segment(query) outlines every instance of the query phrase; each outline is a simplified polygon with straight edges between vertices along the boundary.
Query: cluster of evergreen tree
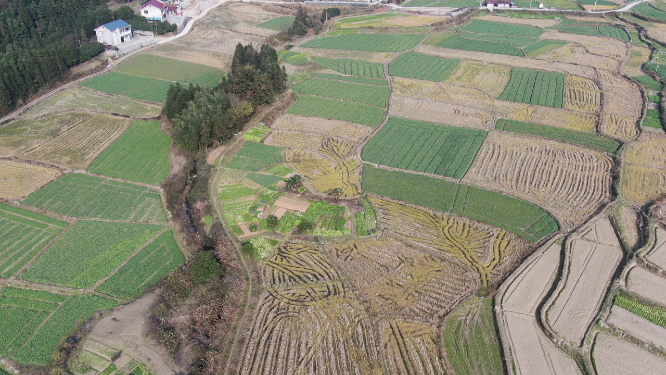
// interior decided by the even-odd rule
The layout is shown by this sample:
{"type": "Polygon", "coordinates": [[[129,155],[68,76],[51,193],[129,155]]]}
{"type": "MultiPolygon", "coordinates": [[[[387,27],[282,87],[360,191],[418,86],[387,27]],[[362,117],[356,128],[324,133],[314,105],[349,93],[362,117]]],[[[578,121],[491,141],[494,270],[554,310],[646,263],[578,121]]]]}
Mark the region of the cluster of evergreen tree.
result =
{"type": "Polygon", "coordinates": [[[327,8],[322,11],[321,16],[313,15],[308,15],[304,7],[299,6],[296,16],[292,25],[286,32],[286,38],[283,34],[282,38],[290,40],[296,35],[303,36],[307,34],[308,30],[312,30],[317,34],[323,27],[324,22],[334,17],[339,16],[341,12],[339,8],[327,8]]]}
{"type": "Polygon", "coordinates": [[[254,113],[257,106],[272,102],[277,94],[285,90],[286,84],[286,73],[280,68],[276,51],[271,47],[265,44],[258,53],[251,45],[244,46],[239,43],[234,54],[231,72],[214,88],[191,85],[185,87],[177,83],[169,88],[164,114],[173,122],[173,140],[186,150],[193,153],[211,146],[218,141],[229,138],[239,131],[254,113]]]}
{"type": "Polygon", "coordinates": [[[37,92],[41,88],[59,80],[73,66],[92,57],[95,52],[104,50],[98,42],[88,43],[95,34],[94,30],[97,26],[111,21],[113,17],[104,0],[9,0],[6,8],[0,14],[0,115],[8,112],[18,104],[37,92]]]}

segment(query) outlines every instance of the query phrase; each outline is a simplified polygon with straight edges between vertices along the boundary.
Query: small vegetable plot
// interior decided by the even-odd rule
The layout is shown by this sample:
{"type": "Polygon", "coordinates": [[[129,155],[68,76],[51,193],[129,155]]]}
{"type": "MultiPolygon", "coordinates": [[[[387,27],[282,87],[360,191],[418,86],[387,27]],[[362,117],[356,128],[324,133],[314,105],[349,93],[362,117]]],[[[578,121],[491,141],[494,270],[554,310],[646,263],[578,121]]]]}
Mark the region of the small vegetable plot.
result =
{"type": "Polygon", "coordinates": [[[537,70],[513,67],[511,73],[511,78],[503,93],[498,98],[504,100],[552,107],[557,108],[562,108],[564,93],[564,74],[537,70]]]}
{"type": "Polygon", "coordinates": [[[385,126],[364,146],[361,156],[366,161],[391,167],[435,174],[454,178],[461,179],[469,168],[486,135],[485,131],[439,125],[391,117],[385,126]]]}
{"type": "Polygon", "coordinates": [[[400,56],[389,64],[389,73],[393,76],[426,80],[439,82],[447,78],[460,62],[458,59],[449,59],[436,57],[413,52],[409,52],[400,56]]]}
{"type": "Polygon", "coordinates": [[[344,100],[371,105],[378,107],[386,107],[389,94],[388,87],[364,85],[356,84],[324,79],[312,78],[296,84],[292,87],[293,91],[298,94],[306,94],[344,100]]]}
{"type": "Polygon", "coordinates": [[[319,57],[313,57],[313,61],[320,65],[339,72],[343,74],[361,77],[385,79],[385,77],[382,64],[349,59],[331,59],[319,57]]]}
{"type": "Polygon", "coordinates": [[[336,36],[319,38],[311,40],[301,45],[301,47],[310,48],[333,49],[362,51],[383,52],[398,52],[414,48],[425,35],[419,34],[343,34],[336,36]]]}

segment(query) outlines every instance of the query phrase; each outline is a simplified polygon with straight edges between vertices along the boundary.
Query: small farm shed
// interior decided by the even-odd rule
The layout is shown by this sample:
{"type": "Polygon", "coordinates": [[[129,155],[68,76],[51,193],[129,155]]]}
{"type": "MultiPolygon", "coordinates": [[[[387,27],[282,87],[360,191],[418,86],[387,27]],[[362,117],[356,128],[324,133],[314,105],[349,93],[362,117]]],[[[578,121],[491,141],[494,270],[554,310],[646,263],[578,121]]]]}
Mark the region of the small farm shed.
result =
{"type": "Polygon", "coordinates": [[[123,20],[118,20],[102,25],[95,29],[97,40],[101,44],[115,46],[125,42],[133,37],[133,31],[130,24],[129,24],[123,20]]]}
{"type": "Polygon", "coordinates": [[[162,21],[167,15],[167,10],[168,12],[167,6],[160,1],[156,0],[151,0],[145,4],[141,7],[140,14],[149,20],[155,20],[162,21]]]}
{"type": "Polygon", "coordinates": [[[516,5],[513,1],[507,0],[486,0],[485,4],[484,5],[489,8],[508,8],[515,7],[516,5]]]}

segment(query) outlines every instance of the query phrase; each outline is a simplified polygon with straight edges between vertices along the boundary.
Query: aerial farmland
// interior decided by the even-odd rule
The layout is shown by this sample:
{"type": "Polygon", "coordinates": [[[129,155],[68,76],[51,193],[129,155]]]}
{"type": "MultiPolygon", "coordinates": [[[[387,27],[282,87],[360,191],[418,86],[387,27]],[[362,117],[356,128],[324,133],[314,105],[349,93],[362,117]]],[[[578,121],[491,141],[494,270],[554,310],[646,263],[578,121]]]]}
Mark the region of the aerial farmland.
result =
{"type": "MultiPolygon", "coordinates": [[[[488,9],[471,0],[408,0],[399,6],[344,6],[329,17],[326,6],[230,2],[214,5],[181,37],[132,53],[105,70],[50,93],[14,113],[0,127],[0,267],[0,373],[43,374],[66,370],[76,375],[155,374],[374,374],[660,374],[666,365],[666,137],[663,111],[666,76],[666,1],[654,0],[627,7],[623,0],[592,1],[544,0],[547,11],[529,10],[530,2],[516,1],[521,9],[488,9]],[[270,43],[287,78],[278,96],[256,107],[236,131],[192,152],[177,142],[187,110],[169,118],[176,85],[190,98],[189,109],[206,93],[228,89],[241,51],[262,51],[270,43]],[[303,14],[318,22],[300,37],[289,32],[303,14]]],[[[230,120],[252,99],[253,92],[244,97],[229,93],[230,120]]]]}

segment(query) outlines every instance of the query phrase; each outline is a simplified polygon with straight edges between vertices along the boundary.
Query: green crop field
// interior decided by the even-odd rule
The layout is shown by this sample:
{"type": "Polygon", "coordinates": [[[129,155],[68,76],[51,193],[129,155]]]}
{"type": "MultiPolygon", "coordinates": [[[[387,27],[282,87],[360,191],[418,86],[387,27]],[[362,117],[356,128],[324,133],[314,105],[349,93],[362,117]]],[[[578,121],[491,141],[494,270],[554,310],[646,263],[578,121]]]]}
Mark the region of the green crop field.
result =
{"type": "Polygon", "coordinates": [[[410,7],[451,7],[455,8],[470,7],[478,7],[480,2],[473,0],[412,0],[402,4],[403,6],[410,7]]]}
{"type": "Polygon", "coordinates": [[[257,142],[261,142],[265,136],[269,133],[270,129],[270,128],[267,127],[262,125],[257,125],[257,126],[249,130],[243,137],[244,139],[257,142]]]}
{"type": "Polygon", "coordinates": [[[661,91],[663,87],[663,85],[659,82],[655,80],[651,77],[646,75],[647,76],[641,76],[631,77],[635,80],[641,84],[648,90],[657,91],[661,91]]]}
{"type": "Polygon", "coordinates": [[[275,18],[256,25],[257,26],[278,31],[285,31],[289,29],[293,24],[295,17],[291,16],[282,16],[275,18]]]}
{"type": "Polygon", "coordinates": [[[424,36],[423,34],[343,34],[336,36],[319,38],[308,41],[301,45],[301,47],[310,48],[349,50],[379,52],[397,52],[407,50],[415,47],[424,36]]]}
{"type": "Polygon", "coordinates": [[[246,141],[241,149],[236,154],[227,167],[233,169],[238,169],[256,172],[261,170],[283,160],[282,154],[283,148],[268,146],[258,142],[246,141]]]}
{"type": "Polygon", "coordinates": [[[370,25],[375,26],[378,22],[388,18],[401,17],[402,15],[398,13],[388,12],[383,13],[373,14],[346,18],[338,20],[335,25],[336,29],[355,28],[369,28],[370,25]]]}
{"type": "MultiPolygon", "coordinates": [[[[27,290],[23,293],[23,300],[34,304],[37,309],[30,307],[15,307],[2,304],[8,299],[0,301],[0,314],[3,318],[0,322],[0,328],[4,331],[0,338],[0,355],[11,357],[19,363],[27,364],[48,365],[53,352],[66,334],[71,331],[79,324],[93,315],[97,311],[111,308],[117,305],[115,301],[97,296],[93,296],[67,297],[52,294],[48,301],[43,301],[44,294],[34,294],[27,290]],[[51,303],[56,296],[61,302],[51,303]],[[50,307],[51,311],[44,311],[46,307],[50,307]]],[[[11,298],[12,302],[16,302],[21,298],[11,298]]],[[[3,293],[7,288],[3,288],[3,293]]]]}
{"type": "Polygon", "coordinates": [[[89,288],[94,286],[98,281],[103,279],[127,259],[142,245],[160,232],[161,226],[110,222],[90,222],[81,220],[77,224],[36,259],[25,271],[20,274],[21,279],[29,281],[80,288],[89,288]]]}
{"type": "Polygon", "coordinates": [[[532,242],[536,243],[548,235],[558,230],[558,224],[542,209],[537,206],[519,199],[459,183],[425,176],[379,169],[369,164],[364,164],[362,186],[363,190],[369,193],[382,195],[407,202],[466,217],[510,231],[532,242]]]}
{"type": "Polygon", "coordinates": [[[535,37],[537,38],[543,34],[545,30],[532,26],[499,22],[495,22],[480,20],[473,20],[465,25],[462,29],[469,32],[487,34],[498,34],[518,36],[535,37]]]}
{"type": "Polygon", "coordinates": [[[390,167],[428,173],[461,179],[467,171],[485,138],[486,132],[481,130],[453,127],[391,117],[387,123],[362,149],[361,157],[365,161],[390,167]]]}
{"type": "Polygon", "coordinates": [[[387,106],[389,92],[389,88],[375,85],[363,85],[354,83],[315,78],[311,78],[292,86],[293,91],[298,94],[305,94],[344,100],[371,105],[383,108],[387,106]]]}
{"type": "Polygon", "coordinates": [[[621,143],[610,138],[594,133],[589,133],[554,127],[504,119],[498,119],[496,129],[511,132],[540,136],[579,145],[597,149],[609,153],[614,153],[620,147],[621,143]]]}
{"type": "MultiPolygon", "coordinates": [[[[530,2],[529,0],[514,0],[518,7],[527,8],[537,8],[538,4],[543,3],[545,8],[548,9],[553,8],[565,10],[580,10],[581,8],[579,4],[575,1],[563,0],[548,0],[534,1],[530,2]]],[[[535,15],[531,14],[523,14],[515,12],[504,12],[503,16],[504,15],[512,17],[525,16],[522,18],[555,18],[562,17],[558,15],[540,14],[535,15]]]]}
{"type": "Polygon", "coordinates": [[[648,109],[646,115],[643,125],[647,127],[653,128],[662,129],[662,125],[660,117],[660,111],[657,109],[648,109]]]}
{"type": "Polygon", "coordinates": [[[383,86],[388,86],[388,81],[381,79],[363,78],[359,77],[345,76],[333,74],[313,73],[312,76],[318,78],[330,79],[335,80],[365,84],[383,86]]]}
{"type": "Polygon", "coordinates": [[[534,43],[540,39],[533,37],[519,36],[500,34],[482,34],[465,31],[464,29],[457,29],[456,32],[461,36],[465,38],[481,40],[490,41],[496,42],[507,43],[514,46],[519,48],[527,46],[534,43]]]}
{"type": "Polygon", "coordinates": [[[507,55],[512,56],[525,56],[522,50],[510,44],[491,41],[487,41],[481,40],[464,38],[457,35],[452,35],[434,44],[436,47],[482,52],[507,55]]]}
{"type": "Polygon", "coordinates": [[[286,113],[301,115],[326,118],[352,122],[373,127],[378,126],[382,121],[384,117],[384,110],[379,108],[362,104],[344,101],[308,96],[298,96],[298,101],[286,113]]]}
{"type": "Polygon", "coordinates": [[[585,35],[602,36],[614,38],[619,39],[625,41],[630,41],[630,37],[628,33],[623,29],[618,27],[604,26],[561,26],[556,28],[558,30],[562,32],[568,33],[585,35]]]}
{"type": "Polygon", "coordinates": [[[100,76],[79,83],[80,86],[111,94],[120,95],[142,100],[162,103],[166,101],[166,94],[172,82],[136,76],[128,74],[112,71],[100,76]]]}
{"type": "Polygon", "coordinates": [[[476,374],[499,375],[504,374],[500,345],[497,335],[497,331],[493,316],[493,306],[492,299],[473,298],[464,303],[451,312],[447,319],[442,338],[448,360],[457,375],[472,375],[476,374]]]}
{"type": "Polygon", "coordinates": [[[645,65],[645,69],[646,68],[658,74],[662,79],[662,80],[666,80],[666,63],[663,62],[659,63],[651,62],[645,65]]]}
{"type": "Polygon", "coordinates": [[[511,78],[504,91],[498,98],[504,100],[558,108],[562,108],[564,92],[564,74],[537,70],[513,67],[511,71],[511,78]]]}
{"type": "Polygon", "coordinates": [[[313,57],[313,61],[320,65],[339,72],[343,74],[360,77],[385,79],[385,77],[382,64],[349,59],[331,59],[319,57],[313,57]]]}
{"type": "Polygon", "coordinates": [[[116,71],[138,76],[168,81],[175,81],[210,86],[216,86],[225,74],[224,71],[207,66],[148,54],[142,54],[136,56],[121,64],[116,71]]]}
{"type": "Polygon", "coordinates": [[[261,185],[266,187],[271,186],[277,183],[278,182],[283,180],[283,178],[277,176],[266,174],[253,173],[249,173],[247,176],[249,179],[261,185]]]}
{"type": "Polygon", "coordinates": [[[413,52],[409,52],[399,56],[389,64],[389,74],[393,76],[419,79],[439,82],[445,79],[457,67],[460,62],[458,59],[449,59],[431,56],[413,52]]]}
{"type": "Polygon", "coordinates": [[[7,278],[17,271],[31,259],[47,244],[70,225],[64,222],[55,220],[42,215],[35,214],[29,211],[0,203],[0,238],[0,277],[7,278]]]}
{"type": "Polygon", "coordinates": [[[83,218],[93,218],[150,223],[166,223],[166,217],[162,208],[161,197],[157,191],[142,186],[109,180],[93,176],[75,173],[71,173],[62,177],[30,195],[24,203],[54,211],[65,215],[83,218]]]}
{"type": "Polygon", "coordinates": [[[623,294],[618,294],[614,299],[614,304],[644,318],[662,327],[666,328],[666,310],[644,304],[630,297],[623,294]]]}
{"type": "Polygon", "coordinates": [[[278,55],[280,61],[294,65],[301,65],[309,62],[309,55],[288,51],[281,51],[278,55]]]}
{"type": "Polygon", "coordinates": [[[651,19],[659,21],[666,21],[666,12],[651,5],[646,3],[642,3],[632,8],[633,12],[638,15],[651,19]]]}
{"type": "Polygon", "coordinates": [[[88,170],[95,173],[155,185],[161,184],[169,173],[170,167],[168,153],[172,140],[161,131],[160,122],[156,120],[150,121],[134,121],[127,131],[97,157],[88,170]]]}
{"type": "Polygon", "coordinates": [[[535,57],[540,55],[551,51],[561,47],[568,43],[562,41],[548,40],[539,40],[539,41],[524,48],[524,51],[527,57],[535,57]]]}
{"type": "Polygon", "coordinates": [[[661,96],[659,95],[647,95],[648,101],[652,103],[661,103],[661,96]]]}
{"type": "Polygon", "coordinates": [[[141,294],[149,287],[157,281],[161,279],[183,262],[185,259],[174,239],[172,231],[166,231],[136,254],[124,265],[101,285],[96,289],[100,292],[113,296],[122,298],[131,299],[141,294]]]}

